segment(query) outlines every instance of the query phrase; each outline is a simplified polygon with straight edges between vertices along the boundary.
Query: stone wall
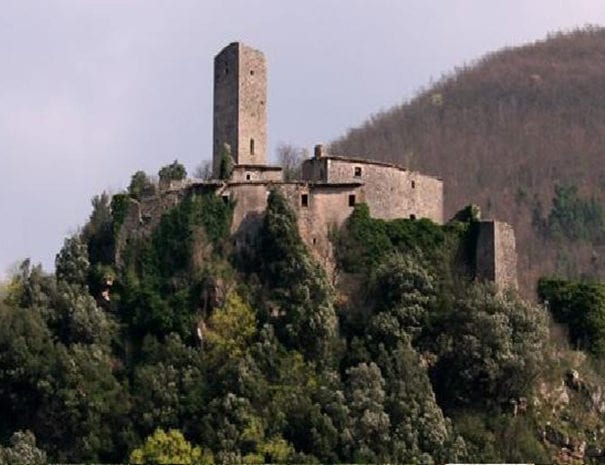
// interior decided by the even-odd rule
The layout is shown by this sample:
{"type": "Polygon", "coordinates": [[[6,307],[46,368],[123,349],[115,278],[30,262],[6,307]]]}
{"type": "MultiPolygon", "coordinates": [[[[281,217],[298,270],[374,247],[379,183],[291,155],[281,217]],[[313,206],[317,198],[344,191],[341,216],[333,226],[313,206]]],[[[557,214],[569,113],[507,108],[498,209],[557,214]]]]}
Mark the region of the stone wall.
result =
{"type": "Polygon", "coordinates": [[[517,276],[517,257],[514,230],[508,223],[497,221],[481,221],[479,224],[479,230],[477,240],[475,276],[480,280],[486,280],[494,282],[497,288],[501,290],[518,287],[517,276]]]}
{"type": "Polygon", "coordinates": [[[213,124],[213,175],[218,178],[221,158],[225,143],[229,145],[233,154],[238,152],[238,135],[239,69],[239,43],[232,43],[223,49],[214,59],[214,89],[213,124]]]}
{"type": "Polygon", "coordinates": [[[405,218],[428,218],[439,224],[443,224],[443,184],[441,180],[415,172],[409,171],[397,166],[393,165],[339,157],[323,157],[306,160],[303,165],[303,179],[322,181],[330,183],[357,182],[364,183],[361,191],[373,217],[384,219],[405,218]]]}
{"type": "Polygon", "coordinates": [[[266,130],[267,120],[266,116],[267,88],[267,76],[265,58],[261,52],[240,43],[239,70],[239,135],[237,156],[233,158],[237,164],[265,165],[266,161],[266,130]]]}
{"type": "Polygon", "coordinates": [[[276,182],[283,182],[283,171],[282,167],[262,165],[236,165],[234,168],[229,182],[271,181],[276,182]]]}
{"type": "Polygon", "coordinates": [[[229,144],[235,164],[251,164],[262,165],[266,163],[266,126],[267,76],[265,58],[261,52],[238,42],[234,42],[226,47],[214,58],[214,110],[213,171],[216,178],[219,173],[220,161],[225,144],[229,144]]]}
{"type": "Polygon", "coordinates": [[[330,234],[334,228],[340,228],[353,211],[354,205],[350,205],[350,196],[355,194],[356,198],[363,201],[359,183],[328,185],[302,182],[258,183],[229,183],[220,194],[236,201],[232,226],[233,241],[236,247],[244,247],[255,238],[261,225],[266,210],[268,197],[271,189],[278,189],[284,196],[296,214],[298,226],[301,237],[315,258],[330,274],[334,268],[334,253],[330,239],[330,234]]]}

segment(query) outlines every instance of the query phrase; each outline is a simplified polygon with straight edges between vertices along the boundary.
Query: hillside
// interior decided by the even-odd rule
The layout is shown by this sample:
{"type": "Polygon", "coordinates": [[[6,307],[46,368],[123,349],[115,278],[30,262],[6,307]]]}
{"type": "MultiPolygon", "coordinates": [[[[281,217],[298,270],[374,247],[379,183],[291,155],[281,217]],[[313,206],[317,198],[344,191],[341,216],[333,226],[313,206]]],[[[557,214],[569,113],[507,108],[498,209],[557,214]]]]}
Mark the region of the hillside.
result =
{"type": "Polygon", "coordinates": [[[339,278],[331,280],[300,237],[295,210],[279,190],[271,190],[258,232],[245,247],[238,248],[231,234],[236,203],[206,189],[172,189],[172,181],[184,181],[187,172],[177,161],[159,170],[159,184],[140,171],[133,175],[127,192],[94,197],[91,217],[81,231],[67,238],[57,256],[53,275],[25,260],[9,282],[0,285],[0,423],[0,464],[61,462],[150,463],[417,463],[476,462],[601,463],[605,460],[605,396],[601,363],[605,350],[605,284],[541,280],[540,296],[551,303],[553,319],[569,327],[569,341],[587,352],[572,350],[543,307],[522,299],[514,292],[498,293],[493,285],[475,282],[468,272],[478,225],[475,208],[465,208],[444,226],[425,219],[375,219],[366,204],[357,204],[342,228],[332,233],[339,278]],[[131,222],[143,203],[156,207],[131,222]]]}
{"type": "Polygon", "coordinates": [[[569,33],[554,35],[543,41],[490,54],[473,64],[456,70],[409,102],[373,116],[366,123],[330,144],[334,154],[364,155],[380,160],[399,163],[410,168],[443,177],[445,185],[445,214],[449,218],[463,205],[474,203],[480,206],[484,216],[508,221],[515,226],[519,255],[520,282],[525,295],[532,296],[538,277],[555,273],[566,277],[605,276],[604,218],[602,206],[605,197],[605,166],[602,162],[605,154],[605,29],[591,27],[569,33]]]}

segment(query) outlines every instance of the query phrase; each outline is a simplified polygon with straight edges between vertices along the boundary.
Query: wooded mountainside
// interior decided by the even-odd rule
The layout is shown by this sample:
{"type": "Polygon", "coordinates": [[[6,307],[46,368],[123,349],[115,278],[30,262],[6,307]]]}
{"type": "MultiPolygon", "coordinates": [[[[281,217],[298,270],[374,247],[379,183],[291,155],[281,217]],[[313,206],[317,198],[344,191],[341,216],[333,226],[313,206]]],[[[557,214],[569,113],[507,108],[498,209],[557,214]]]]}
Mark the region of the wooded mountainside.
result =
{"type": "Polygon", "coordinates": [[[451,217],[459,208],[470,203],[479,204],[484,216],[510,222],[515,229],[519,254],[520,281],[524,295],[534,298],[536,282],[540,276],[555,274],[570,277],[605,276],[605,217],[602,206],[605,199],[605,33],[603,28],[589,27],[574,32],[555,34],[544,41],[491,53],[475,63],[457,69],[407,103],[378,114],[330,145],[333,153],[355,155],[402,164],[412,169],[442,177],[444,181],[446,217],[451,217]]]}

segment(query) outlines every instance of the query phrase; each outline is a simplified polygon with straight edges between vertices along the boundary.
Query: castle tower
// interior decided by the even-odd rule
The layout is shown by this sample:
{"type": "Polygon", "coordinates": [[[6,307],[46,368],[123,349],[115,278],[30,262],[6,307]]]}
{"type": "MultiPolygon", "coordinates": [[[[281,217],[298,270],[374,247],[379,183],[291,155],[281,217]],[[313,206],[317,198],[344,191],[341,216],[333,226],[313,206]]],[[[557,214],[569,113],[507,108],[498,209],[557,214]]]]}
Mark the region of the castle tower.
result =
{"type": "Polygon", "coordinates": [[[226,46],[214,59],[214,113],[213,142],[213,167],[215,178],[219,175],[221,159],[226,143],[230,147],[233,160],[236,165],[266,165],[266,66],[264,54],[237,41],[226,46]]]}

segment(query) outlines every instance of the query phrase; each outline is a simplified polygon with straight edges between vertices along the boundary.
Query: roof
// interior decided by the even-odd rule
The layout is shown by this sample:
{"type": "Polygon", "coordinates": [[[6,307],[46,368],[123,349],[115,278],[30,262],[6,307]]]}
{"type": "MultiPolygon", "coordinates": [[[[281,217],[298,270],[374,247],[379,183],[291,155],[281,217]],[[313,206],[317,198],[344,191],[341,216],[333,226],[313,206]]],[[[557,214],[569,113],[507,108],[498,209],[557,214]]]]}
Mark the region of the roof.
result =
{"type": "MultiPolygon", "coordinates": [[[[352,156],[347,156],[327,154],[328,155],[322,155],[319,160],[325,159],[330,160],[334,160],[357,164],[368,164],[391,168],[397,169],[397,170],[405,172],[416,173],[419,175],[428,177],[436,179],[442,181],[441,177],[426,174],[410,170],[400,165],[395,164],[381,161],[364,158],[359,158],[352,156]]],[[[303,162],[311,162],[319,159],[315,158],[309,158],[303,162]]]]}

